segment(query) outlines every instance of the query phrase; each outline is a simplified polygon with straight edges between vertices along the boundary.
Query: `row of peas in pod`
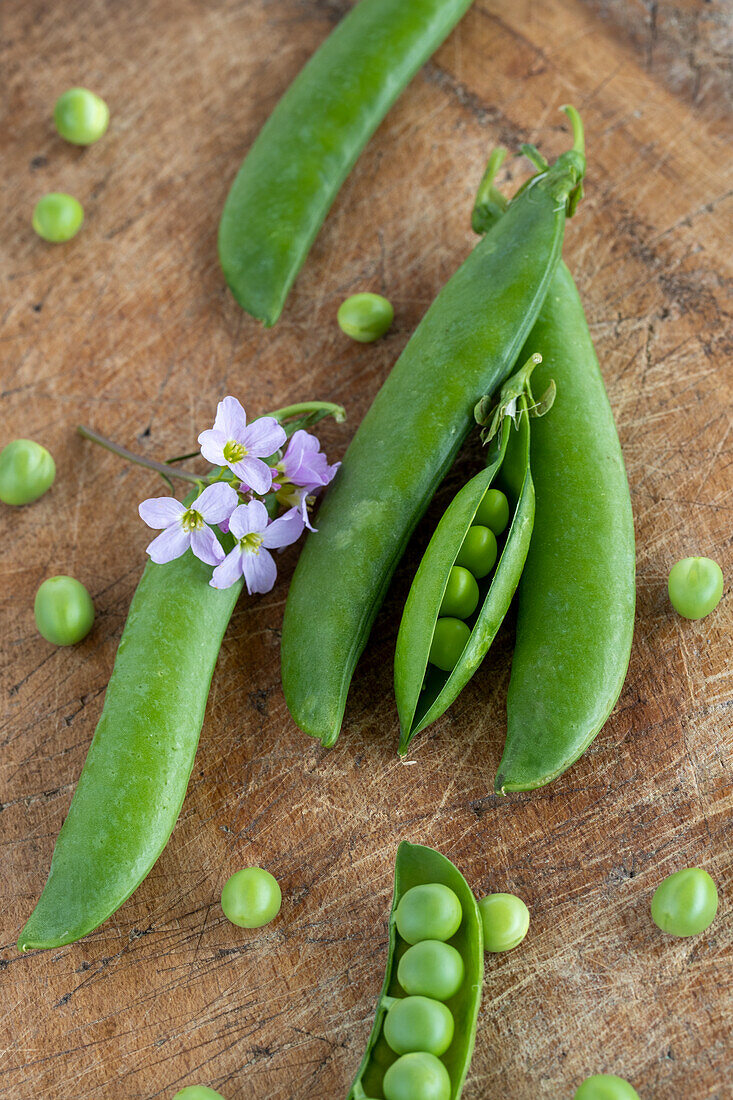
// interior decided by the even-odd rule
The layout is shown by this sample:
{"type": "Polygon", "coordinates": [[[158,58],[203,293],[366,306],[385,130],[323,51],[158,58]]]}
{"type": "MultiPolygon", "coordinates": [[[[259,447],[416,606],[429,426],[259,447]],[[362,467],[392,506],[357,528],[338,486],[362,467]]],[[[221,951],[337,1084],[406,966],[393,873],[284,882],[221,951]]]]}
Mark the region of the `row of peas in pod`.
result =
{"type": "Polygon", "coordinates": [[[466,534],[454,564],[451,568],[429,652],[429,661],[443,672],[451,672],[459,659],[471,634],[467,622],[477,609],[480,595],[478,582],[489,576],[496,563],[498,552],[497,538],[503,534],[509,522],[509,503],[505,494],[499,489],[489,487],[466,534]]]}

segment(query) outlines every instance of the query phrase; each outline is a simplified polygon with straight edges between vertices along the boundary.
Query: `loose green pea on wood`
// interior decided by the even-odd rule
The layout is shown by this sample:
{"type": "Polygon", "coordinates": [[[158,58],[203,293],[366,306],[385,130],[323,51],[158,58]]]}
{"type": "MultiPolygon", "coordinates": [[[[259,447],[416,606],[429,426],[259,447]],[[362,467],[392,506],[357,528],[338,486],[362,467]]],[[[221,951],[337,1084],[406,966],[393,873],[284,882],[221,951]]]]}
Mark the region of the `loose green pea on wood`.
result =
{"type": "Polygon", "coordinates": [[[199,1085],[187,1086],[175,1094],[172,1100],[224,1100],[221,1094],[208,1087],[199,1085]]]}
{"type": "Polygon", "coordinates": [[[26,439],[16,439],[7,444],[0,453],[0,501],[8,505],[19,506],[33,502],[42,496],[51,486],[55,480],[56,470],[53,457],[47,449],[34,441],[26,439]]]}
{"type": "Polygon", "coordinates": [[[687,868],[673,873],[662,881],[654,893],[651,905],[651,913],[653,921],[662,931],[678,937],[695,936],[705,931],[712,923],[716,915],[718,906],[718,892],[714,881],[707,871],[701,868],[687,868]]]}
{"type": "Polygon", "coordinates": [[[282,901],[281,889],[277,881],[271,873],[260,867],[248,867],[235,872],[227,881],[222,891],[221,904],[224,914],[231,923],[242,928],[259,928],[271,922],[279,913],[282,901]]]}
{"type": "Polygon", "coordinates": [[[530,916],[527,906],[519,897],[508,893],[493,893],[479,900],[478,905],[482,921],[485,951],[496,953],[512,950],[523,941],[529,928],[530,916]]]}
{"type": "Polygon", "coordinates": [[[42,583],[37,591],[34,603],[34,614],[37,627],[44,639],[58,646],[66,646],[75,645],[86,637],[93,625],[95,613],[93,601],[84,585],[74,578],[62,575],[49,578],[42,583]]]}
{"type": "Polygon", "coordinates": [[[469,1067],[474,1042],[483,973],[483,935],[477,903],[464,878],[449,860],[431,848],[402,842],[399,847],[395,864],[394,894],[389,923],[389,943],[385,978],[366,1050],[347,1100],[371,1100],[375,1097],[439,1100],[458,1100],[469,1067]],[[408,973],[417,975],[417,983],[427,982],[430,988],[450,994],[441,1005],[437,996],[431,1000],[434,1015],[446,1020],[440,1010],[446,1008],[454,1022],[453,1040],[440,1059],[426,1051],[413,1051],[397,1058],[387,1045],[385,1016],[407,1000],[425,1001],[429,992],[408,994],[399,977],[408,973]],[[441,936],[450,934],[450,944],[424,938],[437,928],[441,936]],[[399,927],[418,942],[411,947],[401,933],[399,927]],[[459,954],[460,966],[455,966],[454,954],[459,954]],[[460,970],[460,981],[456,988],[456,975],[460,970]]]}
{"type": "Polygon", "coordinates": [[[319,510],[318,536],[307,536],[288,593],[282,635],[282,681],[287,704],[298,727],[330,747],[338,737],[352,674],[404,547],[472,426],[474,406],[483,393],[493,392],[510,373],[538,314],[559,258],[566,215],[574,209],[584,171],[582,127],[574,114],[574,147],[526,186],[439,294],[416,330],[353,438],[338,474],[319,510]],[[319,646],[310,644],[315,630],[319,646]]]}
{"type": "Polygon", "coordinates": [[[106,131],[109,123],[109,108],[103,99],[86,88],[74,87],[63,93],[56,102],[54,109],[54,120],[57,130],[61,137],[71,143],[82,146],[90,145],[100,139],[106,131]]]}
{"type": "Polygon", "coordinates": [[[724,584],[723,573],[718,563],[708,557],[688,557],[677,562],[670,571],[668,582],[668,590],[670,601],[677,612],[682,616],[691,620],[698,620],[710,614],[717,606],[722,596],[724,584]]]}
{"type": "Polygon", "coordinates": [[[374,293],[363,292],[351,296],[342,303],[338,310],[337,318],[339,326],[345,334],[358,342],[365,343],[372,342],[385,334],[390,327],[394,318],[394,308],[387,298],[374,293]]]}
{"type": "Polygon", "coordinates": [[[83,208],[76,198],[66,193],[49,193],[40,199],[34,209],[32,219],[33,230],[43,239],[52,243],[63,243],[74,237],[81,227],[84,217],[83,208]]]}
{"type": "Polygon", "coordinates": [[[638,1093],[627,1081],[615,1075],[607,1074],[598,1074],[587,1078],[579,1087],[574,1094],[573,1100],[640,1100],[638,1093]]]}

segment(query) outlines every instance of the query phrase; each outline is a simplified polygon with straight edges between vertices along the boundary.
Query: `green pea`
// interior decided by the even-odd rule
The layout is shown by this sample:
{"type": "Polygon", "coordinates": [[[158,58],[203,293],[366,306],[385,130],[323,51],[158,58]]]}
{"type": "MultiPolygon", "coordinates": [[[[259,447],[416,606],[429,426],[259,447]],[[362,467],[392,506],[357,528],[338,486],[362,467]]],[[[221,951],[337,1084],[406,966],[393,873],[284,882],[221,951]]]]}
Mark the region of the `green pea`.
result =
{"type": "Polygon", "coordinates": [[[616,1075],[604,1074],[599,1074],[587,1078],[575,1092],[573,1100],[639,1100],[638,1092],[626,1081],[616,1075]]]}
{"type": "Polygon", "coordinates": [[[476,609],[479,598],[479,589],[473,574],[462,566],[453,566],[450,571],[448,580],[439,611],[440,616],[451,616],[461,619],[468,619],[476,609]]]}
{"type": "Polygon", "coordinates": [[[428,1052],[413,1052],[401,1056],[387,1071],[384,1077],[383,1088],[385,1100],[450,1100],[451,1092],[451,1082],[447,1069],[438,1058],[428,1052]]]}
{"type": "Polygon", "coordinates": [[[464,981],[465,969],[463,960],[459,952],[449,944],[436,940],[423,940],[408,948],[398,963],[398,981],[403,990],[409,995],[420,995],[440,1001],[447,1001],[457,993],[464,981]]]}
{"type": "Polygon", "coordinates": [[[487,527],[497,536],[505,530],[509,521],[509,505],[506,495],[500,490],[493,488],[488,488],[474,517],[474,523],[487,527]]]}
{"type": "Polygon", "coordinates": [[[56,102],[54,110],[54,120],[57,130],[61,137],[73,144],[84,146],[94,143],[106,133],[109,120],[109,108],[103,99],[87,89],[80,87],[74,87],[62,94],[56,102]]]}
{"type": "Polygon", "coordinates": [[[718,905],[718,895],[715,883],[710,875],[703,868],[689,868],[675,872],[663,880],[654,893],[651,905],[652,920],[661,930],[674,936],[683,937],[698,935],[706,930],[715,918],[718,905]]]}
{"type": "Polygon", "coordinates": [[[45,639],[53,644],[61,646],[74,645],[86,637],[93,625],[95,612],[92,600],[86,588],[77,580],[69,576],[59,575],[47,579],[40,586],[36,594],[34,605],[35,620],[38,630],[45,639]]]}
{"type": "Polygon", "coordinates": [[[385,334],[391,326],[394,316],[393,305],[384,297],[375,293],[363,292],[351,296],[342,303],[338,310],[337,318],[339,326],[346,335],[359,342],[365,343],[374,341],[385,334]]]}
{"type": "Polygon", "coordinates": [[[230,922],[240,927],[249,928],[258,928],[272,921],[280,911],[282,896],[278,881],[267,871],[258,867],[249,867],[236,872],[227,880],[221,895],[221,904],[225,915],[230,922]]]}
{"type": "Polygon", "coordinates": [[[497,554],[497,546],[495,534],[487,527],[482,525],[472,525],[468,530],[454,564],[465,567],[478,579],[485,577],[491,570],[496,562],[497,554]]]}
{"type": "Polygon", "coordinates": [[[690,557],[678,561],[671,569],[668,581],[668,589],[670,601],[677,612],[687,619],[696,620],[704,617],[714,610],[721,598],[724,584],[722,571],[717,562],[705,557],[690,557]]]}
{"type": "Polygon", "coordinates": [[[516,947],[525,937],[529,928],[530,916],[527,906],[519,897],[508,893],[495,893],[482,898],[478,903],[482,920],[484,936],[484,950],[496,953],[507,951],[516,947]]]}
{"type": "Polygon", "coordinates": [[[75,236],[82,224],[84,216],[83,208],[76,198],[64,193],[49,193],[42,197],[35,206],[32,218],[32,224],[35,231],[40,237],[49,242],[58,243],[67,241],[75,236]]]}
{"type": "Polygon", "coordinates": [[[469,639],[471,632],[469,628],[462,620],[451,617],[445,617],[437,619],[429,653],[429,661],[443,671],[448,672],[452,671],[459,659],[469,639]]]}
{"type": "Polygon", "coordinates": [[[197,1085],[195,1086],[188,1086],[176,1093],[172,1100],[224,1100],[220,1093],[206,1086],[197,1085]]]}
{"type": "Polygon", "coordinates": [[[387,1013],[384,1023],[384,1035],[388,1044],[396,1053],[401,1055],[415,1051],[425,1051],[438,1057],[445,1053],[452,1042],[454,1030],[454,1022],[452,1014],[447,1006],[436,1000],[419,995],[405,997],[394,1002],[387,1013]]]}
{"type": "Polygon", "coordinates": [[[462,918],[462,908],[458,897],[450,888],[440,883],[426,883],[410,888],[403,896],[398,905],[395,916],[397,929],[402,938],[410,944],[415,944],[425,939],[446,941],[452,937],[460,926],[462,918]]]}
{"type": "Polygon", "coordinates": [[[11,505],[24,505],[37,499],[45,493],[54,482],[56,470],[53,457],[45,447],[31,440],[23,439],[16,439],[7,444],[0,453],[0,502],[11,505]]]}

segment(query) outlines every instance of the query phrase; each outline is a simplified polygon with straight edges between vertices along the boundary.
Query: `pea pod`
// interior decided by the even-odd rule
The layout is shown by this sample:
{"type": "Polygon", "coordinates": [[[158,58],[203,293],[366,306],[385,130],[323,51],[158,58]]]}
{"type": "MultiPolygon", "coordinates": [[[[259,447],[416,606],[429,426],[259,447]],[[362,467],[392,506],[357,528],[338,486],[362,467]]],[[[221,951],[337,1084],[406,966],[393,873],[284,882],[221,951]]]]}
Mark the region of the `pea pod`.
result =
{"type": "Polygon", "coordinates": [[[503,386],[494,426],[494,455],[488,466],[461,489],[439,522],[415,576],[403,612],[395,652],[395,691],[401,730],[399,753],[405,755],[413,737],[445,712],[481,664],[507,612],[520,578],[529,548],[535,512],[535,497],[530,468],[530,434],[528,404],[530,374],[542,357],[534,353],[523,368],[503,386]],[[428,661],[450,573],[486,492],[499,477],[510,504],[511,522],[495,573],[483,581],[479,608],[470,621],[470,635],[454,668],[444,672],[428,661]]]}
{"type": "Polygon", "coordinates": [[[260,132],[243,163],[226,200],[219,228],[219,258],[228,283],[240,306],[270,327],[277,321],[289,291],[335,197],[361,151],[395,100],[468,9],[472,0],[361,0],[342,20],[288,88],[260,132]]]}
{"type": "Polygon", "coordinates": [[[55,846],[48,879],[37,905],[19,937],[19,949],[53,948],[76,941],[94,929],[119,908],[145,878],[165,846],[180,813],[199,740],[210,683],[222,639],[243,583],[221,591],[210,587],[211,569],[188,552],[182,557],[165,565],[147,564],[133,598],[116,657],[101,716],[67,816],[55,846]]]}
{"type": "Polygon", "coordinates": [[[480,1002],[484,962],[482,925],[476,900],[463,876],[447,858],[429,847],[402,842],[398,849],[395,866],[393,902],[389,922],[389,940],[386,973],[372,1029],[363,1059],[346,1100],[376,1100],[384,1095],[382,1088],[385,1072],[397,1058],[387,1044],[383,1033],[385,1016],[395,1000],[406,996],[397,979],[398,964],[410,946],[397,930],[397,910],[406,892],[417,886],[438,883],[449,888],[458,898],[462,912],[461,926],[448,942],[459,952],[464,964],[464,976],[458,992],[445,1002],[453,1017],[454,1031],[452,1043],[441,1058],[450,1078],[450,1100],[458,1100],[470,1065],[480,1002]]]}
{"type": "Polygon", "coordinates": [[[577,114],[571,111],[575,139],[574,148],[562,155],[553,167],[536,175],[445,286],[420,323],[356,433],[318,517],[318,536],[307,538],[288,593],[282,636],[282,675],[286,702],[297,725],[329,747],[338,737],[352,674],[405,544],[473,424],[473,409],[480,396],[497,388],[509,374],[537,316],[559,258],[566,214],[575,203],[584,169],[582,130],[577,114]]]}
{"type": "MultiPolygon", "coordinates": [[[[570,272],[561,260],[524,352],[541,349],[544,361],[532,380],[540,388],[550,377],[557,383],[557,396],[551,417],[532,426],[531,458],[536,497],[536,515],[531,544],[519,587],[517,629],[508,695],[508,733],[496,780],[496,792],[535,789],[561,774],[587,749],[614,707],[626,676],[633,634],[635,602],[635,557],[633,519],[629,491],[619,440],[581,302],[570,272]]],[[[492,177],[504,153],[500,150],[492,156],[474,211],[473,226],[480,233],[499,223],[507,204],[493,186],[492,177]]],[[[544,163],[532,146],[524,149],[541,171],[544,163]]]]}

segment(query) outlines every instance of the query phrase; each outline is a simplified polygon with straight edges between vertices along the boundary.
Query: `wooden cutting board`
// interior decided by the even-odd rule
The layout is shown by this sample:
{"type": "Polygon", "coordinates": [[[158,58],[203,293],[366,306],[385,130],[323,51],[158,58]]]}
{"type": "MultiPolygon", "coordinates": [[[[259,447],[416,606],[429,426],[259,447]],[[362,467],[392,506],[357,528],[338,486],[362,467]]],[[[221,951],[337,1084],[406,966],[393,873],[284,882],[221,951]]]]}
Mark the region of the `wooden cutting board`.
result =
{"type": "MultiPolygon", "coordinates": [[[[59,472],[53,491],[31,508],[3,510],[2,753],[2,1016],[0,1096],[21,1100],[120,1100],[168,1098],[185,1084],[208,1083],[230,1100],[300,1100],[344,1097],[363,1050],[382,977],[394,853],[403,837],[435,846],[454,860],[477,893],[513,890],[529,903],[533,925],[521,949],[489,957],[475,1056],[464,1099],[568,1100],[584,1076],[605,1069],[632,1080],[644,1100],[700,1100],[733,1096],[732,968],[731,476],[731,334],[730,9],[720,0],[480,0],[391,112],[344,186],[276,328],[267,332],[238,309],[224,285],[214,247],[220,209],[238,164],[281,93],[348,6],[338,0],[131,0],[127,3],[6,0],[2,56],[5,90],[1,444],[20,434],[48,444],[59,472]],[[511,628],[505,629],[483,668],[449,713],[415,744],[412,767],[399,763],[390,665],[402,601],[431,525],[428,519],[405,557],[355,679],[338,747],[326,752],[293,727],[279,686],[278,645],[285,596],[298,548],[284,554],[278,586],[265,598],[242,598],[221,652],[191,786],[173,838],[144,885],[105,927],[76,946],[20,958],[13,943],[37,896],[93,732],[148,536],[136,514],[138,500],[161,491],[159,482],[78,438],[74,426],[86,423],[151,457],[190,451],[224,393],[237,394],[252,413],[313,396],[346,403],[350,421],[323,430],[330,457],[338,457],[430,301],[473,246],[468,214],[489,148],[531,140],[555,156],[569,141],[559,106],[570,99],[584,112],[589,154],[587,197],[568,228],[566,256],[581,287],[622,440],[632,491],[638,538],[638,619],[629,676],[619,705],[587,756],[550,788],[501,800],[490,792],[504,734],[511,628]],[[720,916],[707,934],[692,940],[665,939],[649,921],[655,884],[675,868],[707,866],[721,890],[720,916]],[[39,582],[61,571],[86,583],[98,607],[95,629],[82,645],[56,650],[36,634],[31,604],[39,582]],[[283,886],[280,919],[257,933],[228,925],[217,902],[231,872],[253,862],[270,868],[283,886]],[[666,573],[677,558],[701,552],[721,561],[727,592],[715,615],[697,624],[680,620],[666,600],[666,573]],[[50,122],[55,96],[79,82],[105,95],[113,116],[108,136],[86,151],[62,143],[50,122]],[[336,307],[349,292],[378,289],[396,304],[395,329],[375,346],[354,345],[335,326],[336,307]],[[42,193],[62,189],[76,194],[87,209],[84,229],[66,246],[47,246],[30,231],[31,206],[42,193]]],[[[526,169],[512,160],[500,180],[514,188],[526,169]]]]}

